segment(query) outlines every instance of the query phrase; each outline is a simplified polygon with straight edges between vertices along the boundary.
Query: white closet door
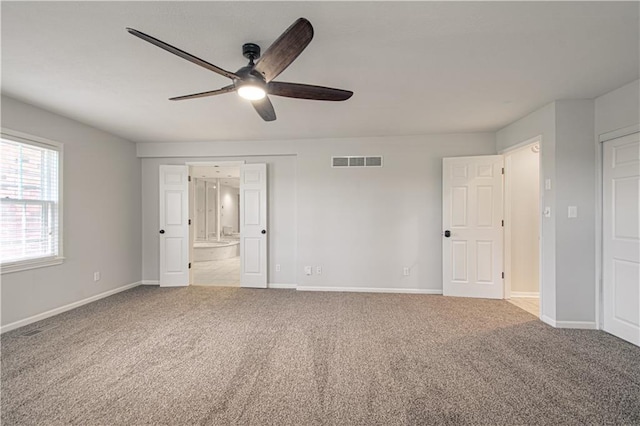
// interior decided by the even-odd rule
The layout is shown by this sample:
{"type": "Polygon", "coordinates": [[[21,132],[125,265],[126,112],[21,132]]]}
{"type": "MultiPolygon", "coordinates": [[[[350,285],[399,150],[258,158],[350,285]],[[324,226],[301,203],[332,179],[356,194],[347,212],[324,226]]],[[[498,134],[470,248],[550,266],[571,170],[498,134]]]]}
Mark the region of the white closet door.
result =
{"type": "Polygon", "coordinates": [[[640,132],[612,140],[604,143],[603,168],[603,322],[604,330],[630,342],[640,346],[640,162],[640,132]]]}
{"type": "Polygon", "coordinates": [[[502,176],[503,156],[488,156],[443,158],[443,295],[454,296],[501,299],[504,297],[503,272],[503,181],[502,176]]]}

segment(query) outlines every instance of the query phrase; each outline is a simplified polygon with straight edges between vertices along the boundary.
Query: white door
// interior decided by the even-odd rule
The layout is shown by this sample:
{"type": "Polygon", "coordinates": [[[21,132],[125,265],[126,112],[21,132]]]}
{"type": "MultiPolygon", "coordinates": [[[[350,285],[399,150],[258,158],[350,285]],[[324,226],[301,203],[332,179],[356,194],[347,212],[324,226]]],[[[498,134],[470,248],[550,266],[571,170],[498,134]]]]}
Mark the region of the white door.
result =
{"type": "Polygon", "coordinates": [[[502,176],[503,156],[490,156],[443,158],[443,295],[454,296],[503,299],[504,295],[503,276],[503,180],[502,176]]]}
{"type": "Polygon", "coordinates": [[[161,287],[180,286],[189,286],[189,254],[188,193],[189,189],[188,180],[188,166],[160,165],[159,170],[160,181],[159,186],[159,214],[160,272],[159,282],[161,287]]]}
{"type": "Polygon", "coordinates": [[[240,168],[240,202],[241,274],[240,281],[242,287],[267,288],[267,282],[267,184],[266,164],[243,164],[240,168]]]}
{"type": "Polygon", "coordinates": [[[640,346],[640,179],[640,132],[612,140],[604,143],[603,168],[603,322],[604,330],[630,342],[640,346]]]}

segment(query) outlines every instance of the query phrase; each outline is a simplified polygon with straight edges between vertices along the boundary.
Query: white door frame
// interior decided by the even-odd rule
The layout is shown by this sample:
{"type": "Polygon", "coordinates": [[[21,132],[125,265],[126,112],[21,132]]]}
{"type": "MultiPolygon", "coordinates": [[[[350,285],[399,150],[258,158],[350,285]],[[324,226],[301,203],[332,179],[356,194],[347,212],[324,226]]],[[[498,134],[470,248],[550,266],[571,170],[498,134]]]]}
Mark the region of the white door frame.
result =
{"type": "MultiPolygon", "coordinates": [[[[183,164],[189,167],[189,174],[191,174],[191,168],[194,166],[206,167],[223,166],[227,167],[232,166],[241,166],[247,162],[243,160],[236,161],[188,161],[183,164]]],[[[189,231],[190,237],[189,258],[189,262],[193,263],[193,227],[190,227],[189,231]]],[[[193,203],[194,191],[190,190],[189,193],[189,218],[192,219],[192,213],[194,205],[193,203]]],[[[190,269],[189,282],[190,286],[193,282],[193,274],[190,269]]],[[[243,257],[242,241],[240,241],[240,256],[243,257]]],[[[193,185],[193,181],[190,182],[190,189],[193,185]]],[[[238,212],[242,215],[242,210],[238,212]]]]}
{"type": "MultiPolygon", "coordinates": [[[[511,223],[511,192],[510,155],[522,149],[526,149],[536,144],[540,149],[538,156],[538,180],[539,190],[538,205],[542,207],[543,203],[544,189],[542,167],[542,136],[538,135],[499,152],[505,157],[505,183],[504,206],[505,229],[504,230],[504,258],[505,278],[504,282],[505,288],[505,299],[511,298],[511,249],[512,245],[511,236],[512,232],[511,223]]],[[[543,225],[541,208],[539,206],[538,215],[538,267],[539,273],[538,280],[539,302],[540,308],[539,317],[542,317],[542,300],[543,296],[542,283],[542,225],[543,225]]]]}
{"type": "Polygon", "coordinates": [[[603,330],[603,317],[602,313],[604,300],[603,299],[603,267],[604,263],[603,248],[603,212],[604,204],[603,172],[604,142],[605,142],[635,133],[640,132],[640,123],[604,133],[598,135],[596,154],[596,190],[597,194],[596,205],[596,260],[595,265],[596,273],[595,282],[596,286],[595,303],[595,317],[596,329],[603,330]]]}

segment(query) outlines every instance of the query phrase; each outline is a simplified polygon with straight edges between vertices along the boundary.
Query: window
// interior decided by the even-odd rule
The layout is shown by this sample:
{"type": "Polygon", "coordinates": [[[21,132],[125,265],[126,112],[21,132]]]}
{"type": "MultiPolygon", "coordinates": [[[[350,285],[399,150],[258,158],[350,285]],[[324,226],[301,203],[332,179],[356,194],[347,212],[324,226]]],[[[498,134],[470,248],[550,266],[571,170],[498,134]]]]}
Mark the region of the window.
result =
{"type": "Polygon", "coordinates": [[[54,142],[3,130],[0,140],[0,259],[3,273],[62,263],[62,225],[61,192],[62,146],[54,142]]]}

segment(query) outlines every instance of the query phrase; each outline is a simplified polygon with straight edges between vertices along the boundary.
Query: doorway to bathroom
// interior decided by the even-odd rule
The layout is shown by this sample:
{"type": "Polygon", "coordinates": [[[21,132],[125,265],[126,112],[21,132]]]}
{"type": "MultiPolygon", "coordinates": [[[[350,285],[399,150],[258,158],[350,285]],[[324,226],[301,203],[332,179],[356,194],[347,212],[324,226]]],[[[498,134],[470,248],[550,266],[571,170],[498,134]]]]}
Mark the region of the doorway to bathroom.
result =
{"type": "Polygon", "coordinates": [[[541,139],[538,137],[518,145],[511,150],[504,152],[505,164],[505,207],[504,214],[505,262],[505,298],[515,305],[540,318],[540,235],[542,213],[540,206],[540,145],[541,139]]]}
{"type": "Polygon", "coordinates": [[[190,281],[191,285],[240,287],[240,165],[232,163],[221,163],[210,165],[190,165],[190,216],[191,220],[190,233],[191,268],[190,281]]]}

